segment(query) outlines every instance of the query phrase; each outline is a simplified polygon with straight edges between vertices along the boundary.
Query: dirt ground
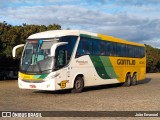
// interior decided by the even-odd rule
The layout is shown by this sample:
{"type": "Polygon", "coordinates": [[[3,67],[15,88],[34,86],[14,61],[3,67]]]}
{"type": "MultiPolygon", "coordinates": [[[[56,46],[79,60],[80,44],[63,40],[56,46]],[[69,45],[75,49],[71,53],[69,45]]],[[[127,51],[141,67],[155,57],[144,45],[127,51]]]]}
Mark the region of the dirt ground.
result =
{"type": "MultiPolygon", "coordinates": [[[[70,90],[58,91],[53,92],[43,91],[27,90],[23,90],[18,88],[17,80],[6,80],[0,81],[0,111],[160,111],[160,73],[151,73],[146,75],[146,79],[138,82],[138,85],[129,87],[121,87],[121,85],[120,84],[108,85],[99,86],[86,88],[83,93],[76,94],[70,93],[70,90]]],[[[145,120],[152,119],[154,118],[145,118],[145,120]]],[[[128,118],[132,120],[134,118],[128,118]]],[[[81,118],[77,118],[75,119],[79,119],[81,118]]],[[[153,119],[157,119],[159,118],[155,118],[153,119]]],[[[45,118],[48,119],[50,118],[45,118]]],[[[58,118],[61,119],[63,118],[58,118]]],[[[99,118],[102,119],[104,118],[99,118]]]]}

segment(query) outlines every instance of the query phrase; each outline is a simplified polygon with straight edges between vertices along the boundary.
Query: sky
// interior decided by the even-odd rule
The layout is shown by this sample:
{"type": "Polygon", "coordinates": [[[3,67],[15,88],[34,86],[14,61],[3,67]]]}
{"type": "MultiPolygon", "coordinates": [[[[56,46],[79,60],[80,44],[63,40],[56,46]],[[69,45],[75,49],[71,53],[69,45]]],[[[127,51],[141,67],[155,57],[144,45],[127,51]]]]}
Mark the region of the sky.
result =
{"type": "Polygon", "coordinates": [[[42,25],[57,24],[61,25],[62,29],[83,30],[92,32],[96,33],[100,33],[136,42],[150,45],[154,47],[160,48],[160,0],[0,0],[0,22],[6,21],[8,24],[15,25],[22,25],[23,23],[30,24],[42,25]]]}

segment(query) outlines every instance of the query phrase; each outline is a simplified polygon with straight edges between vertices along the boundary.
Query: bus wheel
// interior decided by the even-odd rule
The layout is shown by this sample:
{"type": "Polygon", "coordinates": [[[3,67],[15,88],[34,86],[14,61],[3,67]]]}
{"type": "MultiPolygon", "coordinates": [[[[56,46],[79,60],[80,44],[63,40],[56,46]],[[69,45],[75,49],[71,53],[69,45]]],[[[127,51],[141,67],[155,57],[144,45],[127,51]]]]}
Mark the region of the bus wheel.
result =
{"type": "Polygon", "coordinates": [[[127,73],[125,81],[123,85],[125,87],[129,87],[131,83],[131,76],[132,75],[128,74],[127,73]]]}
{"type": "Polygon", "coordinates": [[[82,77],[81,76],[77,76],[79,77],[76,77],[76,79],[74,83],[74,86],[71,92],[74,93],[79,93],[83,91],[84,86],[84,82],[82,77]]]}
{"type": "Polygon", "coordinates": [[[137,84],[137,76],[138,75],[134,74],[131,80],[131,86],[133,86],[137,84]]]}

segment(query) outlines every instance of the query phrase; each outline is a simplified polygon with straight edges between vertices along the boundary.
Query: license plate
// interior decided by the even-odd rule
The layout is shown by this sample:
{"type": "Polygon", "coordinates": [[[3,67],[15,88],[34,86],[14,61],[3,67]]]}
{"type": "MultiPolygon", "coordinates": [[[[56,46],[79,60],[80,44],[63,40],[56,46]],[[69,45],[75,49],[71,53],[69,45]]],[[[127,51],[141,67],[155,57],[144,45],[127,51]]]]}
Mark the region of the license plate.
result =
{"type": "Polygon", "coordinates": [[[36,88],[36,85],[30,85],[29,84],[30,88],[36,88]]]}

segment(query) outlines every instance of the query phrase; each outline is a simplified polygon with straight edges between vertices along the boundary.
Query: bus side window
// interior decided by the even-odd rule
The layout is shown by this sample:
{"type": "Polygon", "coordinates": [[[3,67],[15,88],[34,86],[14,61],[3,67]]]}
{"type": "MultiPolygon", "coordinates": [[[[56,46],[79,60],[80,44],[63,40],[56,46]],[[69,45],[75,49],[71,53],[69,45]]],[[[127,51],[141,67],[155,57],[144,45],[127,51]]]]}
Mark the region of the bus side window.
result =
{"type": "Polygon", "coordinates": [[[60,50],[58,54],[57,63],[58,66],[64,66],[65,65],[65,61],[64,57],[65,55],[65,51],[64,50],[60,50]]]}
{"type": "Polygon", "coordinates": [[[137,47],[137,56],[139,59],[140,55],[140,47],[137,47]]]}
{"type": "Polygon", "coordinates": [[[104,55],[109,56],[110,54],[110,42],[105,42],[105,52],[106,54],[104,55]]]}
{"type": "Polygon", "coordinates": [[[123,58],[124,56],[125,58],[126,53],[125,49],[125,45],[123,44],[120,46],[122,47],[121,50],[122,54],[121,52],[123,58]]]}
{"type": "Polygon", "coordinates": [[[66,65],[68,60],[67,59],[67,45],[63,45],[58,47],[57,46],[55,57],[56,61],[55,59],[55,65],[57,68],[61,68],[65,66],[66,65]]]}
{"type": "Polygon", "coordinates": [[[138,56],[138,48],[139,47],[135,46],[135,58],[139,57],[138,56]]]}
{"type": "Polygon", "coordinates": [[[146,50],[143,46],[142,48],[142,52],[143,56],[141,57],[145,57],[145,54],[146,50]]]}
{"type": "Polygon", "coordinates": [[[92,54],[92,40],[88,38],[81,37],[78,47],[76,54],[76,57],[79,57],[84,55],[88,55],[92,54]]]}
{"type": "Polygon", "coordinates": [[[67,62],[68,64],[70,60],[74,49],[75,45],[77,41],[77,36],[63,36],[65,37],[61,37],[59,41],[62,42],[68,42],[68,45],[67,43],[65,50],[66,48],[67,54],[67,62]]]}
{"type": "Polygon", "coordinates": [[[116,50],[117,46],[117,43],[113,43],[114,56],[117,56],[117,48],[116,50]]]}
{"type": "Polygon", "coordinates": [[[60,50],[57,52],[56,59],[56,66],[57,68],[61,68],[65,66],[65,64],[66,66],[68,62],[67,57],[67,50],[60,50]]]}
{"type": "Polygon", "coordinates": [[[117,56],[121,56],[121,46],[118,42],[117,45],[116,49],[117,48],[116,50],[118,52],[116,54],[117,56]]]}
{"type": "Polygon", "coordinates": [[[132,46],[131,45],[127,46],[129,47],[129,57],[132,57],[132,46]]]}
{"type": "Polygon", "coordinates": [[[86,41],[85,46],[86,44],[85,54],[88,55],[92,54],[92,40],[88,38],[86,38],[86,41]]]}
{"type": "Polygon", "coordinates": [[[100,47],[101,43],[100,45],[100,40],[93,40],[92,45],[92,53],[95,55],[100,55],[101,53],[101,45],[100,47]]]}
{"type": "Polygon", "coordinates": [[[112,42],[110,42],[110,56],[115,56],[115,52],[114,43],[112,42]]]}
{"type": "Polygon", "coordinates": [[[140,47],[140,58],[143,58],[145,55],[145,48],[144,47],[140,47]]]}
{"type": "Polygon", "coordinates": [[[76,55],[76,57],[79,57],[83,55],[84,54],[83,47],[83,42],[84,41],[80,40],[77,50],[76,55]]]}
{"type": "Polygon", "coordinates": [[[101,55],[105,55],[105,42],[103,41],[99,42],[101,43],[100,47],[101,45],[101,55]]]}
{"type": "Polygon", "coordinates": [[[126,54],[126,55],[124,56],[129,57],[129,48],[127,44],[125,48],[126,54]]]}

